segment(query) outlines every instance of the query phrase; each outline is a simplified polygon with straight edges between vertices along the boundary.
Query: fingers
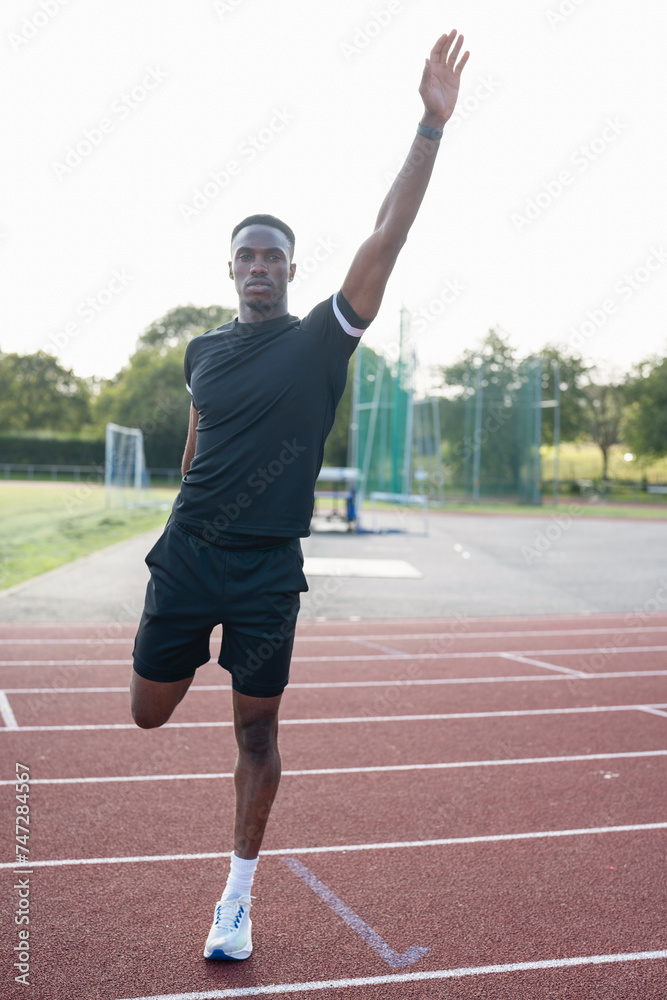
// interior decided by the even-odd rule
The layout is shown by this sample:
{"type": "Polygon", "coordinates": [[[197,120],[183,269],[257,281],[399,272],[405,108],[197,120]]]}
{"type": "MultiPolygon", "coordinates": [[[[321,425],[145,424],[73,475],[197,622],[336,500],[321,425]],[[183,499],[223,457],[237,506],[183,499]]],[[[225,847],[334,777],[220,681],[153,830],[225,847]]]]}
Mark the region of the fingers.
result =
{"type": "Polygon", "coordinates": [[[434,45],[430,55],[433,61],[439,61],[442,52],[447,50],[451,41],[456,34],[455,28],[454,30],[441,36],[434,45]]]}
{"type": "Polygon", "coordinates": [[[448,54],[447,59],[447,64],[452,68],[455,66],[457,58],[461,50],[463,42],[463,35],[459,35],[453,48],[448,54]]]}
{"type": "Polygon", "coordinates": [[[469,52],[464,53],[457,67],[456,62],[461,50],[464,38],[463,34],[457,36],[457,29],[452,29],[451,31],[441,36],[435,44],[431,52],[431,60],[434,62],[444,62],[457,73],[460,73],[469,58],[469,52]]]}
{"type": "Polygon", "coordinates": [[[469,51],[466,51],[456,67],[455,72],[456,74],[460,74],[462,70],[467,62],[470,54],[469,51]]]}

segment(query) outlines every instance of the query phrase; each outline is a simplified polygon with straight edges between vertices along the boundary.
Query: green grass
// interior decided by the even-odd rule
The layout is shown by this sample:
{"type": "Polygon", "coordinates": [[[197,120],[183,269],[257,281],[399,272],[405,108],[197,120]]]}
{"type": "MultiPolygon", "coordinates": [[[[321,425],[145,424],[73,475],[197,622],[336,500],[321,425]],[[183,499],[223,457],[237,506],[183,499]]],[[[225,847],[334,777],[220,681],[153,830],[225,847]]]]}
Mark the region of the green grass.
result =
{"type": "Polygon", "coordinates": [[[151,491],[151,497],[164,503],[164,508],[106,508],[104,488],[96,484],[56,482],[52,483],[0,482],[0,589],[4,589],[115,543],[164,524],[168,516],[168,509],[176,493],[175,489],[158,489],[151,491]]]}
{"type": "MultiPolygon", "coordinates": [[[[565,442],[560,445],[559,472],[561,481],[582,479],[599,480],[602,474],[602,455],[599,447],[590,442],[576,443],[565,442]]],[[[658,482],[667,483],[667,458],[657,459],[651,462],[642,462],[636,459],[626,462],[623,456],[629,451],[624,445],[615,445],[609,451],[608,475],[613,480],[635,481],[640,482],[645,473],[649,482],[658,482]]],[[[553,446],[543,446],[541,450],[542,460],[542,476],[544,481],[553,479],[553,446]]]]}

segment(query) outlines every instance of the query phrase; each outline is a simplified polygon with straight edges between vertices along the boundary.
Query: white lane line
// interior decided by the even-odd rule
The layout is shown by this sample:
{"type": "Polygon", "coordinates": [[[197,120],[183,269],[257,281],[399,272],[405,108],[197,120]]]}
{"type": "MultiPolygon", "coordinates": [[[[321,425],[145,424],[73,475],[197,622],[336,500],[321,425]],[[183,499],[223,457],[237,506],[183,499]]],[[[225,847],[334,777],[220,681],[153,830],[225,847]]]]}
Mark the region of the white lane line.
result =
{"type": "Polygon", "coordinates": [[[0,714],[3,720],[4,726],[7,729],[18,729],[18,724],[8,699],[6,691],[0,689],[0,714]]]}
{"type": "MultiPolygon", "coordinates": [[[[508,841],[531,840],[602,834],[644,832],[667,829],[667,822],[617,826],[529,832],[401,842],[388,842],[260,850],[260,856],[274,856],[341,853],[363,851],[406,849],[426,847],[455,846],[482,843],[491,843],[508,841]]],[[[198,860],[208,860],[229,857],[229,851],[221,852],[206,852],[187,854],[176,854],[95,858],[32,860],[23,867],[56,867],[85,865],[198,860]]],[[[22,867],[15,862],[1,862],[0,869],[22,867]]]]}
{"type": "MultiPolygon", "coordinates": [[[[559,681],[570,680],[571,674],[564,675],[512,675],[414,679],[392,679],[367,681],[313,682],[290,682],[289,689],[332,689],[421,686],[493,683],[516,683],[540,681],[559,681]]],[[[5,693],[24,695],[45,694],[128,693],[127,686],[91,687],[69,688],[65,687],[23,688],[5,688],[5,693]]],[[[617,671],[602,673],[594,673],[574,672],[578,679],[588,680],[667,676],[667,669],[661,670],[631,671],[617,671]]],[[[206,685],[195,682],[188,691],[203,692],[228,691],[232,688],[230,684],[206,685]]]]}
{"type": "MultiPolygon", "coordinates": [[[[579,755],[526,758],[496,759],[419,764],[364,766],[312,769],[306,770],[282,770],[282,777],[298,776],[302,777],[385,772],[420,771],[502,766],[527,765],[550,763],[584,762],[596,760],[630,759],[667,756],[667,749],[630,752],[615,752],[579,755]]],[[[212,780],[234,778],[234,772],[222,772],[220,773],[194,773],[66,778],[31,779],[31,784],[52,785],[139,782],[179,780],[212,780]]],[[[14,785],[16,781],[3,779],[0,786],[14,785]]]]}
{"type": "Polygon", "coordinates": [[[543,661],[513,653],[503,653],[501,657],[512,661],[545,668],[557,672],[562,673],[581,678],[587,676],[584,672],[561,666],[550,664],[543,661]]]}
{"type": "MultiPolygon", "coordinates": [[[[596,706],[519,710],[510,710],[479,712],[373,716],[332,717],[293,719],[280,719],[280,726],[297,725],[320,725],[377,722],[383,723],[390,722],[435,721],[533,716],[583,714],[631,711],[641,711],[645,706],[627,704],[616,706],[596,706]]],[[[13,732],[89,731],[104,730],[137,730],[135,723],[119,723],[117,724],[75,724],[65,725],[19,726],[13,732]]],[[[234,726],[231,720],[216,720],[203,722],[167,722],[160,729],[179,728],[226,728],[234,726]]],[[[667,706],[660,703],[656,707],[662,708],[667,706]]],[[[0,729],[0,733],[8,730],[0,729]]]]}
{"type": "MultiPolygon", "coordinates": [[[[467,632],[462,625],[458,624],[451,631],[433,632],[368,634],[297,635],[294,643],[347,641],[362,638],[371,641],[399,640],[404,641],[430,639],[465,640],[485,638],[513,638],[569,635],[574,636],[580,635],[639,634],[667,632],[667,625],[662,625],[631,627],[620,627],[569,629],[543,629],[527,630],[467,632]]],[[[58,637],[38,638],[0,638],[0,644],[28,644],[39,645],[54,644],[77,645],[108,645],[116,643],[132,644],[134,635],[124,637],[96,638],[62,638],[58,637]]],[[[212,639],[220,638],[220,632],[213,632],[212,639]]]]}
{"type": "Polygon", "coordinates": [[[394,648],[365,639],[355,637],[353,641],[359,645],[380,650],[380,651],[405,658],[406,652],[402,650],[398,650],[394,648]]]}
{"type": "Polygon", "coordinates": [[[461,978],[473,976],[502,974],[536,970],[654,960],[667,958],[667,949],[661,950],[575,957],[510,963],[406,973],[397,973],[378,976],[336,979],[212,990],[174,994],[167,994],[128,998],[124,1000],[226,1000],[232,998],[279,995],[365,986],[374,986],[461,978]]]}
{"type": "MultiPolygon", "coordinates": [[[[607,655],[632,653],[663,652],[667,651],[667,645],[647,646],[600,647],[568,649],[506,650],[473,651],[436,653],[398,653],[370,655],[293,656],[291,663],[349,662],[397,660],[402,657],[411,661],[419,660],[494,658],[502,658],[509,654],[520,656],[566,656],[596,654],[607,655]]],[[[67,665],[86,666],[130,665],[131,657],[122,659],[103,660],[99,659],[11,660],[0,661],[0,666],[46,666],[50,667],[67,665]]],[[[217,662],[212,659],[209,663],[217,662]]]]}
{"type": "Polygon", "coordinates": [[[654,706],[648,705],[642,705],[638,706],[640,710],[645,712],[659,716],[667,719],[667,712],[660,710],[654,706]]]}

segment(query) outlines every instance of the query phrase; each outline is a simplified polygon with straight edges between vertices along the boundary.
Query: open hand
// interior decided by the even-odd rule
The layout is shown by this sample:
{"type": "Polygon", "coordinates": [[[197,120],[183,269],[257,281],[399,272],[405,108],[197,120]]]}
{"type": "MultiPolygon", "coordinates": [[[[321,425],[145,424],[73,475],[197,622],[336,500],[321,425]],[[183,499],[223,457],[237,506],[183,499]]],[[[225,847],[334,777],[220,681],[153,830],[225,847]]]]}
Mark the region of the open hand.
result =
{"type": "Polygon", "coordinates": [[[471,54],[467,50],[455,65],[463,44],[463,35],[456,36],[458,32],[454,29],[439,38],[426,61],[419,90],[424,103],[426,113],[423,123],[429,125],[437,119],[444,124],[453,113],[458,95],[461,72],[471,54]]]}

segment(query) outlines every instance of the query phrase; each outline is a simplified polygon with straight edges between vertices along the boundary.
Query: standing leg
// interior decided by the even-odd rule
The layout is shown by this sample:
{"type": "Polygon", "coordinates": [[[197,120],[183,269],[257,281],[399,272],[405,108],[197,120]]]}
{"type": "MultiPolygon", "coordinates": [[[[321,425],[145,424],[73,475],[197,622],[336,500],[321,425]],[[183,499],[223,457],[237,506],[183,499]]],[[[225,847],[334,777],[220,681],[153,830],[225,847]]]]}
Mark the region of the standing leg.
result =
{"type": "Polygon", "coordinates": [[[268,698],[250,697],[233,690],[234,723],[238,752],[235,774],[236,804],[234,842],[229,876],[221,899],[216,905],[214,921],[205,946],[204,957],[215,959],[246,959],[252,952],[252,923],[250,919],[251,889],[259,852],[268,818],[280,782],[281,764],[277,741],[278,711],[282,695],[268,698]]]}
{"type": "Polygon", "coordinates": [[[278,726],[278,711],[282,695],[269,698],[250,697],[233,691],[234,726],[238,749],[238,754],[235,771],[236,808],[234,838],[234,853],[242,859],[255,859],[258,855],[271,808],[279,785],[281,770],[281,763],[277,740],[278,726]]]}

